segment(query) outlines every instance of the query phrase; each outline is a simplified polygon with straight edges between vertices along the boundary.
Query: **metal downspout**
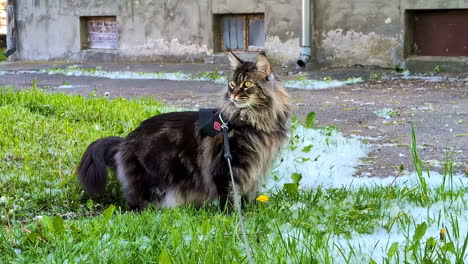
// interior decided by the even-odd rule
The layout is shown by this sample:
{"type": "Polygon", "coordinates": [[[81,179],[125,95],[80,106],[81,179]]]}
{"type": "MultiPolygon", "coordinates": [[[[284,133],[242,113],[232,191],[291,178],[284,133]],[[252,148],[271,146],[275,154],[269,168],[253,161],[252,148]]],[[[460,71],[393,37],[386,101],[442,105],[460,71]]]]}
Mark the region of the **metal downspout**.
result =
{"type": "Polygon", "coordinates": [[[311,7],[311,1],[314,1],[312,0],[302,0],[302,48],[300,57],[297,62],[298,66],[303,67],[305,67],[308,62],[310,61],[311,57],[311,17],[310,13],[311,7]]]}

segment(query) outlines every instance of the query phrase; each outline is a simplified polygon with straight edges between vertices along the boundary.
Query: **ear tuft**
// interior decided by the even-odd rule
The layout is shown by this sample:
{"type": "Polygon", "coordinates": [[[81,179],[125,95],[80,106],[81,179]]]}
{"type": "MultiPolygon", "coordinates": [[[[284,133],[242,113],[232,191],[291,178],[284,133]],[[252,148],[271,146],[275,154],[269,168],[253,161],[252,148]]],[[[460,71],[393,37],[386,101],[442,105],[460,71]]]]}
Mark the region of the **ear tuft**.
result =
{"type": "Polygon", "coordinates": [[[232,71],[233,70],[235,69],[243,63],[243,61],[236,56],[232,51],[228,50],[228,56],[230,63],[232,71]]]}
{"type": "Polygon", "coordinates": [[[271,66],[264,52],[261,52],[257,57],[255,64],[256,70],[262,73],[267,77],[272,73],[271,66]]]}

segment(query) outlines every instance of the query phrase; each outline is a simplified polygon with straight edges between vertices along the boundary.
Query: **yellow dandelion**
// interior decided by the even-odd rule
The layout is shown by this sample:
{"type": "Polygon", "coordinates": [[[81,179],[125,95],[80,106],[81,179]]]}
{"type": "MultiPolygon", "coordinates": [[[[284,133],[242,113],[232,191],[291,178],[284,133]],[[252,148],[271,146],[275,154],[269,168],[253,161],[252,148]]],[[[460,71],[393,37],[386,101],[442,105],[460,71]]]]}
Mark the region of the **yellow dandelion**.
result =
{"type": "Polygon", "coordinates": [[[446,229],[444,228],[443,227],[440,231],[439,236],[440,234],[440,239],[441,241],[445,241],[446,233],[446,229]]]}
{"type": "Polygon", "coordinates": [[[269,199],[270,198],[266,195],[261,195],[257,197],[256,200],[262,203],[267,202],[269,199]]]}

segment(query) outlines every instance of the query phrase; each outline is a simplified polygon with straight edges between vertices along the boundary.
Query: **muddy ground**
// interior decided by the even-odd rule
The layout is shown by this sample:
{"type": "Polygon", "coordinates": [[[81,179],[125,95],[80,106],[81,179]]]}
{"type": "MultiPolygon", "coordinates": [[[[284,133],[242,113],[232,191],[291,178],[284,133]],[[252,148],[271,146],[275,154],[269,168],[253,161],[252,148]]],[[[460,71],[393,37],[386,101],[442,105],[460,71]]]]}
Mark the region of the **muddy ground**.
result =
{"type": "MultiPolygon", "coordinates": [[[[409,145],[411,140],[411,124],[413,120],[418,142],[420,155],[430,170],[442,171],[446,155],[455,161],[454,173],[466,173],[468,164],[468,75],[460,75],[456,76],[437,73],[443,80],[425,79],[402,79],[400,74],[387,69],[354,66],[349,68],[300,70],[292,68],[281,68],[276,70],[278,76],[283,79],[292,79],[304,76],[315,79],[322,79],[328,76],[340,80],[350,77],[364,77],[364,82],[337,88],[317,90],[288,89],[294,106],[294,111],[300,118],[312,111],[316,113],[319,127],[334,126],[347,136],[358,136],[369,142],[372,150],[357,168],[356,176],[374,176],[383,177],[400,175],[402,169],[412,171],[413,167],[409,145]],[[386,108],[392,108],[395,116],[389,118],[379,117],[375,112],[386,108]]],[[[0,63],[0,71],[17,72],[0,76],[0,85],[22,87],[30,87],[36,77],[39,86],[55,91],[86,95],[95,90],[101,95],[108,91],[111,97],[130,97],[149,95],[163,100],[168,103],[189,109],[200,107],[212,107],[218,104],[225,85],[207,81],[133,80],[129,79],[119,80],[103,78],[39,74],[27,71],[58,67],[65,67],[70,65],[65,63],[0,63]],[[74,88],[58,89],[63,83],[70,84],[74,88]]],[[[165,72],[180,72],[194,73],[210,71],[216,69],[227,73],[228,67],[224,65],[172,64],[109,64],[99,66],[108,71],[165,72]]],[[[84,68],[98,65],[79,65],[84,68]]]]}

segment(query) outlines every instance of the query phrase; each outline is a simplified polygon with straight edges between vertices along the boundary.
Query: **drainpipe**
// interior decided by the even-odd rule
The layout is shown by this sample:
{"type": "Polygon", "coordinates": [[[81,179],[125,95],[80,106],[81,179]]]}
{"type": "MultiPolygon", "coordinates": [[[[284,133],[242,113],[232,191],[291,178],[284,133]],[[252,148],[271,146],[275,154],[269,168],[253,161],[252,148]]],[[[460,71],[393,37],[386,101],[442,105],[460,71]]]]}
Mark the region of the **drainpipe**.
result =
{"type": "Polygon", "coordinates": [[[3,54],[7,57],[8,57],[13,54],[16,50],[16,28],[15,7],[15,0],[8,0],[7,7],[7,51],[3,54]]]}
{"type": "Polygon", "coordinates": [[[310,9],[310,5],[312,0],[302,0],[302,48],[300,57],[297,62],[298,66],[303,67],[307,66],[306,65],[309,61],[311,57],[311,28],[310,9]]]}

